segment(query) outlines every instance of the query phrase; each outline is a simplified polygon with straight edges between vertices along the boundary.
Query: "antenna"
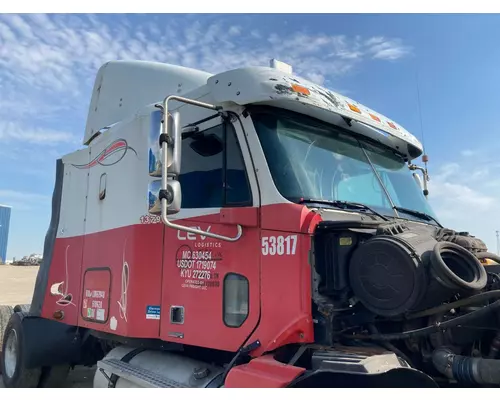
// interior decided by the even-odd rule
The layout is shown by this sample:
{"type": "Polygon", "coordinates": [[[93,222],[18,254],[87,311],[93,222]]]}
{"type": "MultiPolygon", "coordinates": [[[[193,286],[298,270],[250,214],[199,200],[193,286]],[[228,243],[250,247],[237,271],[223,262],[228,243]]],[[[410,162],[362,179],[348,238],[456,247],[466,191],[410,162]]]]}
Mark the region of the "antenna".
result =
{"type": "MultiPolygon", "coordinates": [[[[425,148],[425,138],[423,125],[423,121],[421,107],[420,92],[419,88],[418,67],[418,61],[416,64],[416,77],[417,99],[417,104],[419,116],[420,125],[423,151],[422,160],[424,164],[423,173],[425,182],[429,182],[428,167],[428,163],[427,165],[429,159],[426,153],[425,148]]],[[[424,195],[427,197],[429,192],[425,183],[424,195]]]]}
{"type": "Polygon", "coordinates": [[[499,232],[500,231],[496,230],[497,247],[497,255],[500,255],[500,243],[499,232]]]}
{"type": "Polygon", "coordinates": [[[417,67],[416,74],[416,78],[417,98],[419,115],[419,119],[421,132],[423,149],[424,149],[424,155],[425,153],[425,138],[423,126],[423,121],[422,117],[421,104],[420,93],[419,84],[418,65],[417,67]]]}
{"type": "Polygon", "coordinates": [[[423,150],[422,161],[424,162],[426,173],[427,171],[427,167],[428,157],[425,150],[425,135],[423,126],[423,122],[421,106],[420,92],[419,85],[418,67],[418,63],[417,62],[416,77],[417,98],[419,117],[420,126],[422,141],[423,150]]]}

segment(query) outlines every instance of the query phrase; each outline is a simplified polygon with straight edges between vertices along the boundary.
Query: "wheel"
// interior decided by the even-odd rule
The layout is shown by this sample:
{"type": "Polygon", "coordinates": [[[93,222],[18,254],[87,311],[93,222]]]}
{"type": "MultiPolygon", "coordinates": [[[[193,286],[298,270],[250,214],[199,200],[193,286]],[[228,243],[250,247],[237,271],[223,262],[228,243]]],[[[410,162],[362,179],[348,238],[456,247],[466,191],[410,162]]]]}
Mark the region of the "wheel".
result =
{"type": "Polygon", "coordinates": [[[14,312],[20,312],[29,313],[31,305],[29,304],[24,304],[20,305],[16,305],[14,308],[14,312]]]}
{"type": "Polygon", "coordinates": [[[1,357],[2,349],[2,345],[4,333],[11,316],[14,312],[13,307],[5,305],[1,305],[0,308],[0,355],[1,357]]]}
{"type": "Polygon", "coordinates": [[[2,347],[2,355],[0,360],[0,364],[3,382],[6,388],[34,388],[38,387],[42,371],[41,367],[31,369],[27,369],[24,365],[22,344],[24,337],[23,327],[20,314],[15,312],[11,316],[4,333],[2,347]]]}

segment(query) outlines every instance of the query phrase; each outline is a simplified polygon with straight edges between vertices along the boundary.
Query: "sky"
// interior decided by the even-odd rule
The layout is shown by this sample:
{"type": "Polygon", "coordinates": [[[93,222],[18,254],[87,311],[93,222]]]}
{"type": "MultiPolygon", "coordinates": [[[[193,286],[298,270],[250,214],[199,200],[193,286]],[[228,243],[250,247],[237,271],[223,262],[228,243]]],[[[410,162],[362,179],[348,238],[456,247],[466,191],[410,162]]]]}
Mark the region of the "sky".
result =
{"type": "Polygon", "coordinates": [[[292,65],[296,74],[346,95],[393,119],[423,141],[429,158],[430,188],[429,201],[443,224],[458,231],[467,231],[484,240],[492,252],[496,252],[495,230],[500,230],[500,163],[497,156],[500,146],[497,122],[500,86],[498,39],[500,35],[500,15],[387,14],[230,15],[102,14],[0,14],[0,203],[13,206],[7,258],[11,259],[43,251],[43,243],[50,217],[56,158],[81,148],[90,95],[97,70],[106,60],[135,59],[157,61],[197,68],[213,73],[244,66],[267,66],[273,57],[292,65]]]}

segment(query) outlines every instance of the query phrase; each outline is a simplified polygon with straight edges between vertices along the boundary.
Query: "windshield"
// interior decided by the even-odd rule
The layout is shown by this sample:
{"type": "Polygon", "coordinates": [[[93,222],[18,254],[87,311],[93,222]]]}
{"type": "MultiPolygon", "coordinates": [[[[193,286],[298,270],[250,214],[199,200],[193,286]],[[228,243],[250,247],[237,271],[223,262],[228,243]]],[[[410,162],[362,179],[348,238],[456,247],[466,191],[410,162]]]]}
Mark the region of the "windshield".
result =
{"type": "MultiPolygon", "coordinates": [[[[297,201],[302,198],[307,199],[338,200],[362,203],[387,216],[396,216],[387,194],[396,206],[420,212],[436,218],[422,191],[402,157],[385,146],[373,144],[333,125],[328,125],[296,113],[285,113],[280,111],[267,112],[253,112],[252,117],[276,187],[284,197],[292,201],[297,201]]],[[[426,222],[431,222],[425,219],[399,211],[400,217],[426,222]]]]}

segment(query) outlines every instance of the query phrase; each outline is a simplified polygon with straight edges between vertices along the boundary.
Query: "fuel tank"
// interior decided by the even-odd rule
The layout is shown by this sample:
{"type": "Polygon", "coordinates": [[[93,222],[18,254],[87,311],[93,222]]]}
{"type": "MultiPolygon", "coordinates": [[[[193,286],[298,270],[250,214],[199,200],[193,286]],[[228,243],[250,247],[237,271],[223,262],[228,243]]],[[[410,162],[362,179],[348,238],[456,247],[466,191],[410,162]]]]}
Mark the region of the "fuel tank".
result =
{"type": "Polygon", "coordinates": [[[119,346],[110,351],[102,360],[98,362],[93,384],[94,388],[131,388],[150,387],[173,388],[194,388],[219,387],[218,383],[223,371],[222,367],[189,358],[179,353],[165,351],[145,350],[124,346],[119,346]]]}

